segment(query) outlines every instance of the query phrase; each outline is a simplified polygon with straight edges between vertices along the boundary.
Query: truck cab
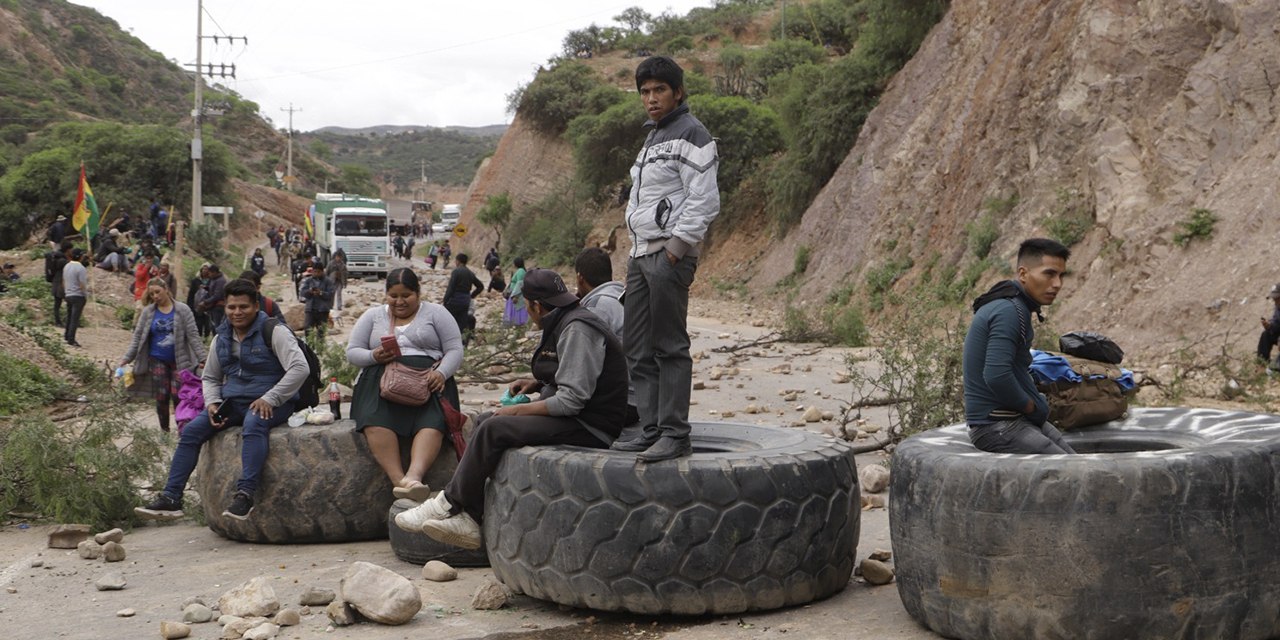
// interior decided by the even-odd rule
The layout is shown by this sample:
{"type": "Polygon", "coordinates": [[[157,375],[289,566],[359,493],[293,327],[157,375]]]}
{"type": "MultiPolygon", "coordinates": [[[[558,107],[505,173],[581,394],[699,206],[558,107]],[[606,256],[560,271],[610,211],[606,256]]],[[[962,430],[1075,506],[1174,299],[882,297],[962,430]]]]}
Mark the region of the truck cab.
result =
{"type": "Polygon", "coordinates": [[[460,204],[447,204],[443,206],[441,214],[442,222],[445,231],[451,232],[458,224],[461,216],[462,208],[460,204]]]}
{"type": "Polygon", "coordinates": [[[317,194],[313,209],[316,242],[321,260],[327,264],[337,250],[342,249],[346,255],[348,272],[360,274],[372,274],[383,278],[390,270],[391,243],[390,238],[390,222],[386,205],[382,200],[349,194],[317,194]]]}

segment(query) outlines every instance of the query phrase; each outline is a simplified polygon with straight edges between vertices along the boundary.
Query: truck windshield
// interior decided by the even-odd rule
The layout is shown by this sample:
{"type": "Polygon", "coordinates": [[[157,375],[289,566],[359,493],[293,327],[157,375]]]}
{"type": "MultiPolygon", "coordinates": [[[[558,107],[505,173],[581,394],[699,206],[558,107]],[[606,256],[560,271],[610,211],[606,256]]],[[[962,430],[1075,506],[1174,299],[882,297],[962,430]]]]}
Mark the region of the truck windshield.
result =
{"type": "Polygon", "coordinates": [[[386,217],[368,216],[348,216],[338,216],[335,223],[335,236],[374,236],[385,237],[387,233],[387,221],[386,217]]]}

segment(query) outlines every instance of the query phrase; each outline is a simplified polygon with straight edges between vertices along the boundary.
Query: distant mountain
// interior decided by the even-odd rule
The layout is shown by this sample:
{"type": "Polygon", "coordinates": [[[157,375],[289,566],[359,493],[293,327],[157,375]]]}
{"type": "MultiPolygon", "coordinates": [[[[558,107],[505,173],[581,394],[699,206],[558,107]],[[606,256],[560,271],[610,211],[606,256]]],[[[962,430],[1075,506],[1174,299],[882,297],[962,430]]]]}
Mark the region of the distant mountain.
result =
{"type": "Polygon", "coordinates": [[[328,126],[317,129],[311,133],[320,134],[324,133],[348,136],[389,135],[422,132],[430,130],[447,131],[459,133],[463,135],[480,137],[501,136],[507,130],[508,125],[501,124],[476,127],[455,126],[435,127],[424,125],[379,125],[361,128],[351,128],[335,126],[328,126]]]}

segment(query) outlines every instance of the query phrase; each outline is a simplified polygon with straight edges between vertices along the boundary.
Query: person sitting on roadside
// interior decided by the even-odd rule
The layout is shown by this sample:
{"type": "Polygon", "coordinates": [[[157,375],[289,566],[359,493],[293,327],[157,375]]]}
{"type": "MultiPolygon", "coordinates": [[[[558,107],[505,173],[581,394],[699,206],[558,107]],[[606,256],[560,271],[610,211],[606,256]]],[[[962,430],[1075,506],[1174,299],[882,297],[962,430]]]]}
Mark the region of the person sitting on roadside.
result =
{"type": "Polygon", "coordinates": [[[513,382],[508,389],[512,395],[542,393],[537,401],[504,407],[476,417],[474,434],[452,479],[443,492],[419,506],[396,515],[396,525],[407,531],[420,531],[439,541],[473,550],[481,545],[479,524],[483,519],[485,484],[507,450],[528,445],[563,444],[606,449],[621,432],[626,413],[627,367],[623,350],[611,327],[590,311],[583,309],[556,272],[537,268],[528,274],[523,285],[531,319],[542,329],[542,338],[531,359],[532,377],[513,382]]]}
{"type": "Polygon", "coordinates": [[[304,331],[318,330],[322,338],[327,328],[335,290],[333,281],[324,275],[324,269],[319,266],[313,266],[309,271],[307,276],[302,282],[300,288],[300,301],[305,302],[305,315],[306,319],[304,331]]]}
{"type": "Polygon", "coordinates": [[[485,293],[492,292],[502,295],[505,290],[507,285],[505,281],[501,267],[495,267],[490,272],[491,280],[485,293]]]}
{"type": "Polygon", "coordinates": [[[351,413],[357,428],[365,434],[374,457],[392,482],[395,495],[421,502],[427,499],[431,490],[422,480],[438,455],[448,431],[440,398],[445,398],[456,408],[460,403],[454,376],[463,361],[462,338],[454,320],[443,306],[422,299],[419,277],[411,268],[397,268],[387,276],[385,304],[373,307],[364,312],[353,328],[346,350],[348,362],[362,369],[353,390],[351,413]],[[432,397],[422,406],[402,405],[383,398],[380,393],[382,377],[387,365],[393,361],[418,369],[432,369],[427,378],[432,397]],[[407,472],[401,464],[400,445],[402,441],[409,444],[410,462],[407,472]],[[382,345],[382,338],[394,336],[400,357],[382,345]]]}
{"type": "Polygon", "coordinates": [[[8,282],[16,282],[20,279],[20,275],[16,271],[16,266],[12,263],[5,263],[3,266],[3,279],[8,282]]]}
{"type": "Polygon", "coordinates": [[[1034,238],[1022,242],[1018,253],[1016,279],[998,283],[973,302],[975,317],[969,327],[963,350],[963,379],[965,410],[970,440],[977,449],[997,453],[1051,454],[1075,453],[1056,427],[1047,421],[1049,410],[1047,399],[1037,391],[1030,370],[1034,330],[1031,320],[1032,312],[1039,316],[1041,307],[1052,304],[1059,293],[1070,252],[1066,246],[1051,239],[1034,238]]]}
{"type": "Polygon", "coordinates": [[[121,234],[118,229],[110,229],[107,236],[102,242],[95,255],[98,262],[97,267],[110,272],[128,272],[127,250],[118,246],[117,241],[121,234]]]}
{"type": "Polygon", "coordinates": [[[262,294],[261,291],[261,275],[254,271],[250,270],[245,270],[239,276],[240,279],[248,280],[254,283],[258,292],[258,302],[260,309],[266,313],[269,318],[273,318],[287,326],[283,313],[278,303],[273,299],[262,294]]]}
{"type": "Polygon", "coordinates": [[[1273,362],[1271,358],[1272,349],[1280,339],[1280,283],[1276,283],[1267,295],[1273,304],[1272,314],[1270,318],[1262,317],[1261,322],[1263,329],[1259,338],[1256,353],[1263,367],[1268,367],[1272,371],[1280,371],[1280,356],[1273,362]]]}
{"type": "Polygon", "coordinates": [[[148,505],[134,509],[140,517],[152,519],[176,519],[182,517],[183,491],[197,464],[201,446],[223,428],[243,425],[241,444],[242,474],[231,503],[221,515],[239,520],[247,520],[254,509],[254,495],[268,454],[270,429],[285,423],[294,411],[299,391],[309,375],[308,364],[293,332],[285,325],[276,325],[271,336],[262,335],[267,316],[258,306],[258,293],[252,281],[236,279],[226,285],[226,321],[217,327],[209,350],[215,357],[209,358],[202,377],[206,410],[185,426],[173,456],[166,485],[161,495],[148,505]]]}
{"type": "Polygon", "coordinates": [[[164,279],[157,277],[147,282],[142,300],[144,306],[139,313],[132,340],[118,366],[134,364],[133,385],[127,390],[132,398],[154,399],[161,431],[170,432],[170,402],[175,408],[179,402],[178,391],[181,387],[180,374],[185,370],[194,371],[208,356],[198,330],[193,311],[185,304],[174,299],[164,279]]]}
{"type": "MultiPolygon", "coordinates": [[[[612,328],[620,343],[624,340],[623,336],[625,312],[622,302],[624,288],[622,284],[612,279],[612,263],[608,253],[597,247],[589,247],[580,252],[575,261],[577,295],[580,299],[581,306],[593,312],[612,328]]],[[[639,419],[634,386],[629,384],[627,413],[625,424],[630,425],[637,423],[639,419]]]]}

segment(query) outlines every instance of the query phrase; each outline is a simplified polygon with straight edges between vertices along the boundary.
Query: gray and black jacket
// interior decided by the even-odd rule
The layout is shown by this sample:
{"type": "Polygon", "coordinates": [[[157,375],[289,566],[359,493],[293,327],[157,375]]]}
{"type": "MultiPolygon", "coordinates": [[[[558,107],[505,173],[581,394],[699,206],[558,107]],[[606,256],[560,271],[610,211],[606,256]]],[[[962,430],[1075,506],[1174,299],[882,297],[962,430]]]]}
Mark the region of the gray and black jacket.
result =
{"type": "Polygon", "coordinates": [[[687,105],[681,105],[658,122],[648,121],[644,127],[652,129],[631,170],[632,188],[626,212],[626,219],[633,246],[630,257],[641,257],[666,249],[678,258],[697,254],[696,247],[721,209],[717,181],[718,159],[715,142],[703,124],[691,115],[687,105]]]}

